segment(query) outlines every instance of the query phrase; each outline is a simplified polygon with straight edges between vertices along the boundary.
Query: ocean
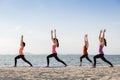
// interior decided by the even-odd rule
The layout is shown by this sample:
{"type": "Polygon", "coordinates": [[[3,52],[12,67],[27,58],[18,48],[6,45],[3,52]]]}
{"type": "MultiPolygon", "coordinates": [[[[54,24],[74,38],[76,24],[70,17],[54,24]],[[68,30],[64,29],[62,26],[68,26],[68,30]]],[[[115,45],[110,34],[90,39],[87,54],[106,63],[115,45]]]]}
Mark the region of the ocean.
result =
{"type": "MultiPolygon", "coordinates": [[[[25,55],[25,58],[33,64],[33,66],[43,67],[47,65],[47,61],[46,59],[47,55],[25,55]]],[[[67,63],[68,66],[79,66],[80,64],[80,56],[82,55],[72,55],[74,54],[68,55],[59,55],[58,53],[58,57],[66,63],[67,63]]],[[[0,55],[0,67],[10,67],[14,66],[14,58],[18,55],[0,55]]],[[[120,55],[105,55],[105,58],[109,61],[114,65],[120,64],[120,55]]],[[[48,66],[65,66],[61,63],[56,61],[55,58],[50,58],[50,65],[48,66]]],[[[25,63],[22,59],[18,59],[17,62],[17,66],[30,66],[26,63],[25,63]]],[[[108,65],[108,64],[101,60],[102,59],[97,59],[97,66],[99,66],[108,65]]],[[[88,61],[84,58],[83,61],[83,66],[91,66],[90,62],[88,61]]],[[[93,55],[89,55],[89,57],[93,62],[93,55]]]]}

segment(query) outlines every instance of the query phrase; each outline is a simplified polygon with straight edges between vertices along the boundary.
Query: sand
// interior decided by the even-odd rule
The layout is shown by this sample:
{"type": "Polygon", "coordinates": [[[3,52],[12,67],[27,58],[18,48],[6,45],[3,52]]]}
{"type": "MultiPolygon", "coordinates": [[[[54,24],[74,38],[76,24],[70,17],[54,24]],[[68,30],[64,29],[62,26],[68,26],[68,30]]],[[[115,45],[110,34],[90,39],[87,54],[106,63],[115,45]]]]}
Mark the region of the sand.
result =
{"type": "Polygon", "coordinates": [[[108,66],[98,66],[95,68],[90,67],[92,66],[81,66],[83,67],[76,66],[60,67],[53,67],[49,68],[41,67],[15,67],[17,68],[11,67],[0,67],[0,80],[120,80],[120,65],[116,65],[112,68],[111,68],[108,66]]]}

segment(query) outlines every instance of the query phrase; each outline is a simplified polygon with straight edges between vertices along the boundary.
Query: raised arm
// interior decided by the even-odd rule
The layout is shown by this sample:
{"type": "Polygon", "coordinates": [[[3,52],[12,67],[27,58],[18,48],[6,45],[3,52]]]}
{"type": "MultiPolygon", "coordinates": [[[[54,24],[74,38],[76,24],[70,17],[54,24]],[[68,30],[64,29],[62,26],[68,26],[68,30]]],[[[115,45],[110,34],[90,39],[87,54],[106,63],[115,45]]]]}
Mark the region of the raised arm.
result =
{"type": "Polygon", "coordinates": [[[89,35],[85,34],[84,39],[84,41],[88,41],[88,36],[89,35]]]}
{"type": "Polygon", "coordinates": [[[56,28],[54,31],[54,36],[56,39],[56,28]]]}
{"type": "Polygon", "coordinates": [[[23,35],[21,35],[20,47],[21,46],[23,46],[23,35]]]}
{"type": "Polygon", "coordinates": [[[84,40],[85,45],[88,49],[89,44],[88,39],[88,35],[86,34],[85,33],[84,40]]]}
{"type": "Polygon", "coordinates": [[[106,30],[104,28],[103,34],[103,38],[105,38],[105,34],[106,30]]]}
{"type": "Polygon", "coordinates": [[[102,30],[100,30],[99,39],[100,40],[102,32],[102,30]]]}
{"type": "Polygon", "coordinates": [[[53,30],[51,30],[51,38],[53,41],[53,30]]]}

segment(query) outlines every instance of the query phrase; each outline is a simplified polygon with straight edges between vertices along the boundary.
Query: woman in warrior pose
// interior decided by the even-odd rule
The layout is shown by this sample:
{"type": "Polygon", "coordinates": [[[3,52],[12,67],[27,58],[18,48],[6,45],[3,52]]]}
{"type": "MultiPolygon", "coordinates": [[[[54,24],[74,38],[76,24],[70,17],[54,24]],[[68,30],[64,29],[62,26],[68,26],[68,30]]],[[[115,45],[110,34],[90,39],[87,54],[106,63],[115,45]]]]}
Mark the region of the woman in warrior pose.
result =
{"type": "Polygon", "coordinates": [[[19,55],[15,57],[15,63],[14,67],[16,67],[17,63],[17,59],[21,58],[21,59],[27,63],[32,67],[32,64],[28,61],[26,59],[23,52],[25,46],[25,42],[23,40],[23,34],[21,37],[19,52],[19,55]]]}
{"type": "Polygon", "coordinates": [[[48,55],[47,58],[47,67],[49,67],[49,58],[53,57],[59,62],[63,63],[65,66],[66,68],[67,65],[64,61],[60,60],[58,56],[57,57],[56,47],[59,47],[59,42],[57,38],[56,37],[56,30],[54,30],[54,38],[53,35],[53,30],[51,30],[51,38],[53,43],[52,48],[52,54],[48,55]]]}
{"type": "Polygon", "coordinates": [[[102,32],[102,30],[100,30],[99,39],[99,44],[100,42],[99,47],[99,54],[94,56],[94,65],[93,66],[95,69],[96,65],[96,60],[97,58],[101,58],[104,62],[108,63],[112,68],[113,66],[113,64],[107,60],[104,56],[103,47],[108,45],[107,44],[105,37],[105,32],[106,32],[105,28],[102,32]],[[103,32],[103,36],[102,34],[103,32]],[[102,35],[102,36],[101,37],[101,35],[102,35]]]}
{"type": "Polygon", "coordinates": [[[83,50],[83,54],[80,58],[80,66],[82,66],[82,58],[86,58],[91,64],[93,62],[89,59],[87,50],[88,50],[89,43],[88,40],[88,36],[89,35],[85,34],[84,39],[84,45],[83,50]]]}

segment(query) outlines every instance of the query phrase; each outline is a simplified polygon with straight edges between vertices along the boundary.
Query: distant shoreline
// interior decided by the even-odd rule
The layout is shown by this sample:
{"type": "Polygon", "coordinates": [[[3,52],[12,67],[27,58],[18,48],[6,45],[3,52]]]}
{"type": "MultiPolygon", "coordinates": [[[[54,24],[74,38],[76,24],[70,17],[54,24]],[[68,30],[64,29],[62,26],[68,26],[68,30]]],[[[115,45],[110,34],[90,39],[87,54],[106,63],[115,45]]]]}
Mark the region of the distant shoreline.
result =
{"type": "MultiPolygon", "coordinates": [[[[9,56],[10,55],[11,56],[18,55],[18,53],[14,54],[0,54],[0,56],[5,56],[3,55],[9,56]]],[[[81,53],[79,54],[64,54],[58,53],[58,55],[83,55],[81,53]]],[[[46,54],[23,54],[26,55],[49,55],[50,53],[46,54]]],[[[109,56],[116,55],[120,55],[120,54],[104,54],[107,55],[111,55],[109,56]]],[[[97,55],[95,54],[88,54],[91,56],[97,55]]]]}

